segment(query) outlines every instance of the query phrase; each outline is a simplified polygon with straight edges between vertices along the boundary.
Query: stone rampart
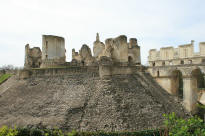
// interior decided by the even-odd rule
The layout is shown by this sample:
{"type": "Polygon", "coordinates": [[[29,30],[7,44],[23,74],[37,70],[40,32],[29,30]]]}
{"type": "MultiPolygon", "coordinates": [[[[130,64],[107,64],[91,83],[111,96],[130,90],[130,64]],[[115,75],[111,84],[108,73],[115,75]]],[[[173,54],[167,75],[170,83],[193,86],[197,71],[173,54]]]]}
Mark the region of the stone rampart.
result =
{"type": "Polygon", "coordinates": [[[90,66],[89,67],[83,66],[85,67],[79,66],[70,66],[70,67],[54,68],[46,68],[32,69],[28,69],[20,70],[19,73],[19,78],[22,79],[33,77],[49,76],[62,75],[67,74],[65,75],[74,74],[87,73],[85,72],[89,73],[93,73],[94,76],[98,75],[98,67],[94,67],[90,66]]]}

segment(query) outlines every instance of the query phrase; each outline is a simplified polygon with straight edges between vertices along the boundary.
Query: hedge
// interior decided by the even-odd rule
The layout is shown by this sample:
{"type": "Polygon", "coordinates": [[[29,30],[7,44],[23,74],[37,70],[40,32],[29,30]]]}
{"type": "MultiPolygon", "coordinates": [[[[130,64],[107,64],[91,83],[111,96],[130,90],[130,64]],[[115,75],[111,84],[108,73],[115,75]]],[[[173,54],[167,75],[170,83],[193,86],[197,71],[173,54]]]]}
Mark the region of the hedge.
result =
{"type": "Polygon", "coordinates": [[[63,132],[59,129],[48,129],[30,128],[9,128],[6,126],[2,126],[4,127],[0,128],[0,136],[162,136],[163,131],[159,130],[150,130],[134,132],[105,132],[101,131],[97,132],[79,132],[75,131],[69,132],[63,132]]]}

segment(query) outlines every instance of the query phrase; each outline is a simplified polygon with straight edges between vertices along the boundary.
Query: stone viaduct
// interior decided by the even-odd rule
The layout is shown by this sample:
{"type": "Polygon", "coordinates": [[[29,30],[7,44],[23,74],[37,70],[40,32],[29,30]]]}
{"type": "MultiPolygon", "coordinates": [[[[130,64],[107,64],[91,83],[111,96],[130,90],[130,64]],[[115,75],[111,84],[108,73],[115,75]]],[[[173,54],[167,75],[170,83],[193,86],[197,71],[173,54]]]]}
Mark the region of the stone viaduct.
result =
{"type": "Polygon", "coordinates": [[[149,58],[148,56],[149,65],[148,70],[150,73],[156,80],[161,86],[163,88],[168,92],[171,94],[175,95],[180,99],[182,100],[184,105],[187,110],[194,113],[197,109],[197,103],[204,104],[205,104],[205,90],[204,74],[205,72],[205,42],[203,42],[199,43],[199,47],[200,51],[196,53],[194,51],[194,41],[191,41],[191,44],[181,45],[176,48],[170,47],[160,48],[160,52],[155,49],[151,49],[149,52],[149,58]]]}

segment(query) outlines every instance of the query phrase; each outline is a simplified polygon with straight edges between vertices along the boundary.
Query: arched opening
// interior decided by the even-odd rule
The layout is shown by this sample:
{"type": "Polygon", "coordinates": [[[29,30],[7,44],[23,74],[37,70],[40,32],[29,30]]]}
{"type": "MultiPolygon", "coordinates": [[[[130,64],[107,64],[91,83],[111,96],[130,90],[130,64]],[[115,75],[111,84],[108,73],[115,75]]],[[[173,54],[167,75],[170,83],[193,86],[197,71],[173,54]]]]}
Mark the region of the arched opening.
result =
{"type": "Polygon", "coordinates": [[[36,68],[35,62],[32,62],[32,68],[36,68]]]}
{"type": "Polygon", "coordinates": [[[192,60],[189,60],[189,64],[192,64],[192,60]]]}
{"type": "Polygon", "coordinates": [[[165,61],[163,61],[162,64],[162,66],[165,66],[165,61]]]}
{"type": "Polygon", "coordinates": [[[133,60],[131,56],[128,56],[128,62],[129,64],[132,63],[133,60]]]}
{"type": "Polygon", "coordinates": [[[85,64],[85,62],[83,61],[81,61],[83,67],[85,64]]]}
{"type": "Polygon", "coordinates": [[[183,79],[181,71],[177,70],[176,70],[172,72],[171,75],[171,88],[172,94],[176,95],[177,96],[181,99],[183,99],[183,79]]]}
{"type": "Polygon", "coordinates": [[[159,69],[157,72],[157,77],[159,77],[160,76],[159,69]]]}
{"type": "Polygon", "coordinates": [[[182,60],[181,59],[180,64],[184,64],[184,61],[182,60]]]}
{"type": "Polygon", "coordinates": [[[155,67],[155,62],[154,63],[153,61],[152,66],[155,67]]]}
{"type": "Polygon", "coordinates": [[[205,59],[200,60],[203,62],[201,63],[205,63],[205,59]]]}
{"type": "Polygon", "coordinates": [[[204,76],[200,69],[196,69],[192,71],[191,75],[193,80],[192,81],[192,86],[195,91],[196,88],[196,92],[197,91],[203,88],[204,89],[205,88],[204,77],[204,76]]]}
{"type": "MultiPolygon", "coordinates": [[[[192,97],[192,102],[193,104],[197,104],[198,99],[198,95],[200,91],[204,90],[205,86],[204,80],[204,76],[200,69],[199,68],[194,70],[191,73],[191,77],[192,81],[191,81],[192,97]]],[[[203,113],[204,115],[204,110],[203,110],[199,107],[196,106],[196,109],[194,108],[196,112],[195,112],[198,116],[203,117],[202,114],[203,113]]]]}

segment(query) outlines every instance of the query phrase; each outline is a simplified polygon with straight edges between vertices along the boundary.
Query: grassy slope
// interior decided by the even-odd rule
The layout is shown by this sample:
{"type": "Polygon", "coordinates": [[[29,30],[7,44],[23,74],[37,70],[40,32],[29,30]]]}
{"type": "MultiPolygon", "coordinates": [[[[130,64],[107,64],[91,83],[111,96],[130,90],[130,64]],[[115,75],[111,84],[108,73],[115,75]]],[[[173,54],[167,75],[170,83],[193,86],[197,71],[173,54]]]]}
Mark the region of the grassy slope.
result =
{"type": "Polygon", "coordinates": [[[11,77],[11,74],[5,74],[1,76],[0,77],[0,84],[1,84],[5,81],[10,77],[11,77]]]}

